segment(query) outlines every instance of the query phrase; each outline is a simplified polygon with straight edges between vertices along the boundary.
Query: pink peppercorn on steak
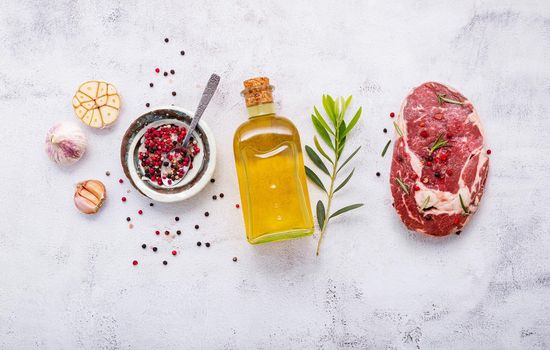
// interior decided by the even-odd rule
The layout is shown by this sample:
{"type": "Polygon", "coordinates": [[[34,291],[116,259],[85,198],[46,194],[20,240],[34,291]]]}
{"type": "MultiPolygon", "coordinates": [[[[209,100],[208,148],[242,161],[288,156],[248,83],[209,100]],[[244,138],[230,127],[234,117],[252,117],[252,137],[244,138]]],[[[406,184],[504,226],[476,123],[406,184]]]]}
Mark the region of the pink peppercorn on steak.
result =
{"type": "Polygon", "coordinates": [[[445,85],[434,82],[428,82],[412,90],[403,103],[395,127],[397,140],[394,145],[390,179],[391,189],[395,208],[401,219],[408,229],[434,236],[444,236],[454,232],[458,234],[476,211],[483,193],[489,166],[488,151],[484,149],[484,135],[479,116],[470,101],[457,91],[445,85]]]}

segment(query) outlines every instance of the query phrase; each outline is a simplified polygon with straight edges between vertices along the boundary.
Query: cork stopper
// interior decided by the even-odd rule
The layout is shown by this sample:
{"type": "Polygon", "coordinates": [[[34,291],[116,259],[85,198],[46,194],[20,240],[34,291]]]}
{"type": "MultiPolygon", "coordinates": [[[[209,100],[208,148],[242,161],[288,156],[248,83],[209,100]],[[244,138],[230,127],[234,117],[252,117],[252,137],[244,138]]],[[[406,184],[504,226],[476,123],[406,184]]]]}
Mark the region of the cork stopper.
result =
{"type": "Polygon", "coordinates": [[[262,104],[273,103],[273,98],[272,94],[273,88],[269,83],[269,78],[265,77],[256,77],[244,81],[243,83],[245,88],[242,92],[245,99],[246,106],[250,107],[262,104]]]}

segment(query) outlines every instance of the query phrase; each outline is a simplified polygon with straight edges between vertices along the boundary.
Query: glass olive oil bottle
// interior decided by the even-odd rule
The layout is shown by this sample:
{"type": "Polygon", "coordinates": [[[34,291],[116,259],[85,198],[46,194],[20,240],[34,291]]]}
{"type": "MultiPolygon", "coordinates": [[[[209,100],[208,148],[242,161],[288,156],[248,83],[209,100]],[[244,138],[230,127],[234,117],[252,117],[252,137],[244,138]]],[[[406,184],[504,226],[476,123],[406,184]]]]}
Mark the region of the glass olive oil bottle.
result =
{"type": "Polygon", "coordinates": [[[290,120],[276,115],[272,95],[273,86],[269,85],[269,78],[261,77],[244,81],[245,88],[243,92],[250,120],[243,123],[235,132],[233,145],[247,238],[250,243],[255,244],[301,237],[313,234],[314,227],[305,173],[300,140],[297,129],[290,120]]]}

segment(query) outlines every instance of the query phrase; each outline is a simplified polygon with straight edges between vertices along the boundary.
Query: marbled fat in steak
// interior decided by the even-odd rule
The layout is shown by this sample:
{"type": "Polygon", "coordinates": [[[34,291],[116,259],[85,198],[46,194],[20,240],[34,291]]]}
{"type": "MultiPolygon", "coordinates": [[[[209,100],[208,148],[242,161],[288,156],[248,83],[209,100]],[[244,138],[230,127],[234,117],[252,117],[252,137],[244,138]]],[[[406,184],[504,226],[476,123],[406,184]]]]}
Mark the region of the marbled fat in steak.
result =
{"type": "Polygon", "coordinates": [[[414,89],[407,97],[403,103],[396,122],[396,141],[394,146],[390,180],[394,206],[402,221],[410,230],[435,236],[444,236],[462,229],[476,211],[483,193],[489,166],[489,159],[484,148],[484,136],[479,117],[471,102],[458,92],[445,85],[429,81],[414,89]]]}

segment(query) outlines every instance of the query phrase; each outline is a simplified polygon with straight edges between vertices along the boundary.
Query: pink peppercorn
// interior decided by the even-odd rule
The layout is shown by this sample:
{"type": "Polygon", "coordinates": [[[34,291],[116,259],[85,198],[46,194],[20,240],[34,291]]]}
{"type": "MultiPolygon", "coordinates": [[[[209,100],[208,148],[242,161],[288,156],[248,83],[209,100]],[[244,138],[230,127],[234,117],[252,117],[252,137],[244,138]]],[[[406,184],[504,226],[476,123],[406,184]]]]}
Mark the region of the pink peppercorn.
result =
{"type": "Polygon", "coordinates": [[[486,152],[489,156],[492,152],[489,148],[486,152]]]}
{"type": "Polygon", "coordinates": [[[138,265],[138,261],[136,260],[135,260],[131,263],[135,266],[138,265]]]}
{"type": "Polygon", "coordinates": [[[121,183],[123,183],[123,179],[119,179],[119,183],[123,184],[121,183]]]}
{"type": "Polygon", "coordinates": [[[174,250],[171,252],[173,256],[176,256],[177,255],[177,251],[175,250],[174,250]]]}
{"type": "Polygon", "coordinates": [[[127,198],[125,197],[123,197],[121,198],[122,202],[126,202],[127,198]]]}
{"type": "Polygon", "coordinates": [[[143,211],[142,210],[138,210],[138,214],[141,215],[143,214],[143,211]]]}
{"type": "Polygon", "coordinates": [[[391,118],[395,117],[395,113],[393,112],[391,112],[390,115],[391,118]]]}

